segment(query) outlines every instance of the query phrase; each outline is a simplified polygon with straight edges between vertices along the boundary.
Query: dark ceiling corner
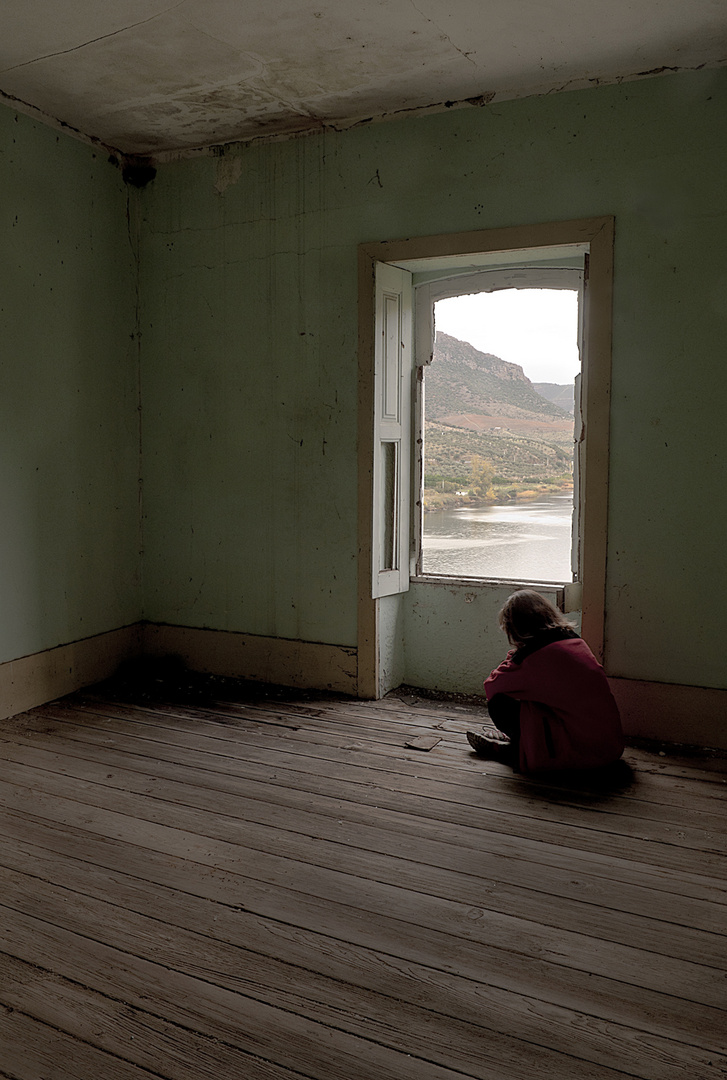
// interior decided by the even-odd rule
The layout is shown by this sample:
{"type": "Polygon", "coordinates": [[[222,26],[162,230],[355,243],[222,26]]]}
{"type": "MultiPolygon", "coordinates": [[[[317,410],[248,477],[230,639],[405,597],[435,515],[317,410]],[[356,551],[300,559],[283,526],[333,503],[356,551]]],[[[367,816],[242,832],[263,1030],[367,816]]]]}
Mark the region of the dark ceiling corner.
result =
{"type": "Polygon", "coordinates": [[[145,162],[135,161],[127,160],[121,163],[122,175],[124,182],[129,185],[139,188],[143,188],[155,178],[157,172],[156,168],[145,162]]]}

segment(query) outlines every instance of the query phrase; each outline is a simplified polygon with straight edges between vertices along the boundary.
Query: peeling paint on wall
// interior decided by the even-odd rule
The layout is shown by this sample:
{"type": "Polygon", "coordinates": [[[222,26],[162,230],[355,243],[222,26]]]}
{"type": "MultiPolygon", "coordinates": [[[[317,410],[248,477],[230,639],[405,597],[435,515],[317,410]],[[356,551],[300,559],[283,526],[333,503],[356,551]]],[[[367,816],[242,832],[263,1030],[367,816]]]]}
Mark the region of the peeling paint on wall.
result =
{"type": "Polygon", "coordinates": [[[214,190],[221,195],[231,186],[237,183],[241,177],[242,169],[242,160],[240,156],[232,157],[223,156],[216,159],[215,164],[215,171],[216,179],[214,185],[214,190]]]}

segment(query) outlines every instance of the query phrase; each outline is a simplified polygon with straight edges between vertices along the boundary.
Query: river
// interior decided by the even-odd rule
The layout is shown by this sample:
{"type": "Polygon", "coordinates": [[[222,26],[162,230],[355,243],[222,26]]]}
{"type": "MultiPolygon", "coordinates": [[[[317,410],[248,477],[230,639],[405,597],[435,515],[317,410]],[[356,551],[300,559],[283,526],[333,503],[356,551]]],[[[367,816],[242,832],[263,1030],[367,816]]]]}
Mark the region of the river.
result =
{"type": "Polygon", "coordinates": [[[491,577],[528,581],[565,583],[572,580],[570,565],[571,556],[572,492],[547,495],[525,502],[428,512],[424,515],[423,568],[424,573],[471,577],[491,577]]]}

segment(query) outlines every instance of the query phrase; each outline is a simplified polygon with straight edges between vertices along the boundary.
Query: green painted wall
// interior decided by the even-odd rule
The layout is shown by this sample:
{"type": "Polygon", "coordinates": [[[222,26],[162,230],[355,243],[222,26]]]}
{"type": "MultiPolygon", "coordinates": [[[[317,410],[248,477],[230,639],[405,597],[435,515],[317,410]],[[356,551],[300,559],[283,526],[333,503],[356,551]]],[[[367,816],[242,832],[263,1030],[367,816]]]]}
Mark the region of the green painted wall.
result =
{"type": "Polygon", "coordinates": [[[142,372],[145,515],[145,615],[153,620],[346,645],[356,645],[356,241],[340,239],[325,206],[325,141],[306,139],[241,150],[242,178],[220,195],[214,186],[231,166],[227,159],[206,159],[163,168],[142,199],[146,217],[142,255],[142,292],[145,307],[142,372]]]}
{"type": "MultiPolygon", "coordinates": [[[[483,587],[465,583],[430,584],[417,581],[413,583],[403,604],[404,633],[406,660],[404,676],[395,685],[405,684],[442,691],[482,695],[484,678],[503,660],[510,646],[498,625],[498,613],[514,588],[506,585],[483,587]]],[[[540,592],[553,603],[557,603],[557,589],[540,588],[540,592]]],[[[568,618],[578,627],[578,613],[569,613],[568,618]]]]}
{"type": "MultiPolygon", "coordinates": [[[[155,181],[141,192],[128,191],[104,155],[4,108],[0,112],[2,394],[0,398],[0,663],[134,622],[143,615],[154,621],[355,646],[357,628],[357,246],[359,242],[614,213],[617,222],[607,599],[607,669],[614,675],[712,687],[725,687],[723,537],[727,530],[724,342],[727,338],[726,70],[674,76],[257,145],[161,167],[155,181]],[[141,584],[139,492],[140,402],[144,517],[143,594],[141,584]],[[142,304],[141,368],[135,335],[137,298],[142,304]],[[137,249],[137,207],[143,214],[137,249]]],[[[395,681],[474,691],[504,649],[493,619],[502,595],[419,585],[384,618],[395,681]]]]}
{"type": "MultiPolygon", "coordinates": [[[[723,538],[727,530],[725,491],[724,342],[727,338],[727,201],[726,190],[727,70],[673,76],[415,118],[269,144],[231,148],[225,155],[166,165],[142,197],[144,216],[142,257],[145,526],[145,613],[153,620],[350,645],[356,644],[356,409],[357,375],[356,244],[366,241],[610,214],[616,217],[612,451],[607,596],[608,670],[617,675],[715,687],[725,685],[723,538]]],[[[426,635],[416,632],[416,669],[427,670],[426,652],[426,635]]],[[[422,609],[418,595],[416,625],[432,624],[422,609]]]]}
{"type": "Polygon", "coordinates": [[[132,339],[135,327],[136,281],[126,213],[126,192],[119,172],[88,147],[2,107],[0,111],[0,350],[0,663],[134,622],[140,613],[138,498],[139,454],[137,345],[132,339]]]}

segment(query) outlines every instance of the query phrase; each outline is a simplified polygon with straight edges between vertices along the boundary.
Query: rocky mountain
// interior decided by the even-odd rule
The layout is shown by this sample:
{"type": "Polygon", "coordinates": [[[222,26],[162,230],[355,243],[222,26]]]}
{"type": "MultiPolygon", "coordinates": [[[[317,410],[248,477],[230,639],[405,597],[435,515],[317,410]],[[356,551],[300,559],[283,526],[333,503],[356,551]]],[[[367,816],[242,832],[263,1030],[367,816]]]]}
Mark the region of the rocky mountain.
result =
{"type": "Polygon", "coordinates": [[[567,411],[538,393],[519,365],[507,362],[491,354],[480,352],[470,344],[440,332],[436,336],[433,360],[425,375],[426,390],[425,403],[427,421],[472,413],[527,419],[567,419],[567,411]]]}
{"type": "Polygon", "coordinates": [[[568,475],[572,469],[573,449],[573,416],[568,411],[538,392],[519,366],[478,350],[468,343],[437,332],[432,363],[425,369],[425,424],[424,443],[426,484],[449,480],[465,484],[475,454],[491,462],[497,476],[506,482],[533,481],[568,475]]]}

